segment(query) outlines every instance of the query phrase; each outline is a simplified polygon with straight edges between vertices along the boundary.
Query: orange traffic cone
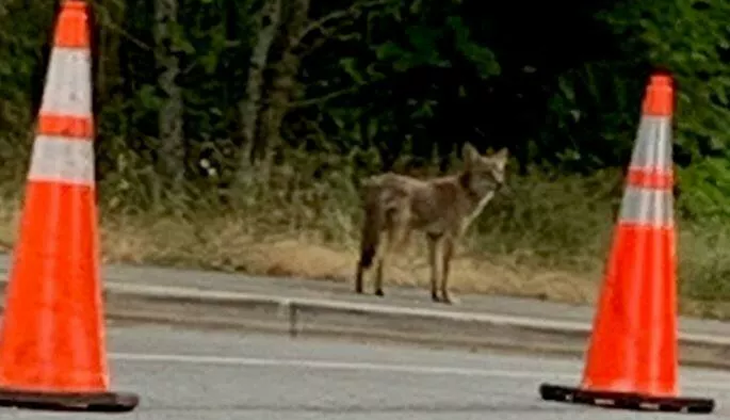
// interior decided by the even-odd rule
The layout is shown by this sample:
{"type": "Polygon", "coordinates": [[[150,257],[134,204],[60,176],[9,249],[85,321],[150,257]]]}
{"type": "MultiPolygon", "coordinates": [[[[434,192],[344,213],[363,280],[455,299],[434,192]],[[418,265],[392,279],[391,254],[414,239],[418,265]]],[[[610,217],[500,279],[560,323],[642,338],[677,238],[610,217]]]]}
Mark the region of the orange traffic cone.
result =
{"type": "Polygon", "coordinates": [[[712,399],[678,398],[677,373],[678,369],[677,342],[675,226],[673,212],[672,123],[673,109],[673,89],[671,76],[658,73],[651,77],[644,99],[641,121],[629,168],[626,185],[589,344],[581,386],[577,388],[542,384],[539,390],[543,399],[598,405],[602,400],[620,408],[646,409],[653,408],[665,411],[683,411],[709,413],[715,408],[712,399]]]}
{"type": "Polygon", "coordinates": [[[109,393],[109,376],[106,358],[104,321],[99,269],[92,110],[90,37],[86,2],[69,0],[62,4],[54,38],[28,175],[17,246],[14,252],[0,334],[0,405],[33,408],[109,411],[131,411],[138,403],[138,395],[109,393]]]}

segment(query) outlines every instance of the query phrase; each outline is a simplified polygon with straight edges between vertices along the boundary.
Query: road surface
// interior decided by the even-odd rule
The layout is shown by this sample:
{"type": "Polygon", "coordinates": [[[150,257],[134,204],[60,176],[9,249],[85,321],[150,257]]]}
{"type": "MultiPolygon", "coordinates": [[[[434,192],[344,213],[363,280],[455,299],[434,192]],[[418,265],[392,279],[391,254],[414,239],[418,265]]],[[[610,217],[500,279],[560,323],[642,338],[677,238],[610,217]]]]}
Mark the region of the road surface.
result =
{"type": "MultiPolygon", "coordinates": [[[[539,383],[546,380],[572,385],[579,379],[581,360],[547,359],[500,354],[478,354],[348,342],[263,336],[224,331],[187,330],[183,328],[142,325],[120,326],[108,329],[113,389],[137,391],[143,400],[133,413],[111,416],[120,419],[170,420],[283,419],[289,420],[310,419],[384,420],[389,419],[450,420],[473,419],[485,420],[592,419],[636,419],[637,413],[540,401],[537,392],[539,383]]],[[[682,369],[683,394],[717,398],[718,409],[706,419],[730,417],[730,384],[730,372],[682,369]]],[[[109,414],[87,415],[0,409],[0,419],[109,419],[109,414]]],[[[643,419],[687,418],[686,414],[644,414],[643,419]]]]}

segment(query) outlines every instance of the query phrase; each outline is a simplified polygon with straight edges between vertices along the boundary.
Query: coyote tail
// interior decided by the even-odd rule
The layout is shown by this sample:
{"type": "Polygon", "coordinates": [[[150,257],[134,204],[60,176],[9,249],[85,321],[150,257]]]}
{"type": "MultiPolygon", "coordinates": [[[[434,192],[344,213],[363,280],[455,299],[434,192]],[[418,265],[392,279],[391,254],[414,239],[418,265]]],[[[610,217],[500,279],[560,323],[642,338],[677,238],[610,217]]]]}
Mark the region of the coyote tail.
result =
{"type": "Polygon", "coordinates": [[[362,226],[360,250],[361,252],[359,265],[363,268],[368,268],[372,265],[380,240],[380,233],[382,226],[384,216],[382,207],[380,202],[381,198],[377,187],[371,182],[366,182],[364,186],[363,200],[364,218],[362,226]]]}

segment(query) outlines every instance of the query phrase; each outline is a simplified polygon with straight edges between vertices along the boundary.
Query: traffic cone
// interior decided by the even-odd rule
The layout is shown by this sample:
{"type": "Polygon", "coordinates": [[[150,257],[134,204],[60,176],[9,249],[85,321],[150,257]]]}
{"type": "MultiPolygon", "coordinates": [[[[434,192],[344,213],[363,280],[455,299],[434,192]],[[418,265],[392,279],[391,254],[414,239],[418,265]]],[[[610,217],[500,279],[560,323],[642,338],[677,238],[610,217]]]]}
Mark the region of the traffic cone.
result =
{"type": "Polygon", "coordinates": [[[677,378],[678,362],[675,232],[673,209],[672,127],[673,107],[673,84],[670,75],[656,73],[651,77],[644,97],[642,115],[628,173],[619,216],[606,268],[580,387],[568,387],[543,383],[539,389],[543,399],[597,405],[605,403],[620,408],[709,413],[714,409],[714,400],[699,398],[680,398],[677,378]]]}
{"type": "Polygon", "coordinates": [[[87,6],[84,1],[68,0],[62,4],[55,32],[28,174],[17,245],[14,251],[0,334],[0,406],[93,411],[130,411],[138,405],[138,395],[110,393],[99,268],[97,218],[94,160],[90,37],[87,6]]]}

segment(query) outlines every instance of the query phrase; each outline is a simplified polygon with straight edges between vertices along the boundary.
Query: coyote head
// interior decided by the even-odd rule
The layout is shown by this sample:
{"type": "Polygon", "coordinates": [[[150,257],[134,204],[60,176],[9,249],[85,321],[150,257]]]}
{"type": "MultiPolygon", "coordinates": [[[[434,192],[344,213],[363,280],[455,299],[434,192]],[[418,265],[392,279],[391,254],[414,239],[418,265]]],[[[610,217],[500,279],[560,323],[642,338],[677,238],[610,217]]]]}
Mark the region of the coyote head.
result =
{"type": "Polygon", "coordinates": [[[508,158],[508,150],[504,148],[491,155],[481,155],[475,147],[469,143],[466,143],[463,148],[464,169],[462,175],[462,185],[474,194],[481,198],[491,195],[497,191],[503,186],[505,179],[505,171],[508,158]]]}

